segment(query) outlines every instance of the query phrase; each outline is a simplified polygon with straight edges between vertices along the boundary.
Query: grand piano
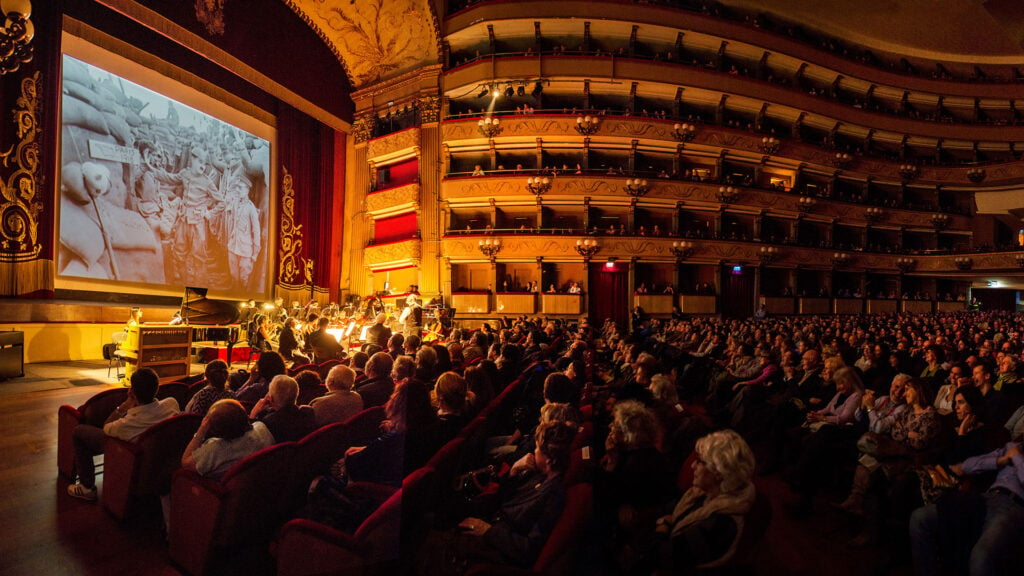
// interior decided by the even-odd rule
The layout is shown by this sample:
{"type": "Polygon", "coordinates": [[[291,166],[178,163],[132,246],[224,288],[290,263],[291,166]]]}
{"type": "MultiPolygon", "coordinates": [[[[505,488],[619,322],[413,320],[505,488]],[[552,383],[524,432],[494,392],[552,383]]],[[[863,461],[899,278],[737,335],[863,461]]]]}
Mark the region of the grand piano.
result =
{"type": "Polygon", "coordinates": [[[206,288],[186,288],[180,311],[180,318],[168,323],[130,325],[127,329],[127,336],[117,353],[125,362],[125,381],[126,385],[133,371],[145,367],[153,369],[158,375],[161,383],[181,380],[190,376],[193,346],[200,345],[218,346],[226,344],[229,359],[234,345],[240,338],[241,328],[238,322],[239,311],[236,303],[209,299],[206,288]]]}

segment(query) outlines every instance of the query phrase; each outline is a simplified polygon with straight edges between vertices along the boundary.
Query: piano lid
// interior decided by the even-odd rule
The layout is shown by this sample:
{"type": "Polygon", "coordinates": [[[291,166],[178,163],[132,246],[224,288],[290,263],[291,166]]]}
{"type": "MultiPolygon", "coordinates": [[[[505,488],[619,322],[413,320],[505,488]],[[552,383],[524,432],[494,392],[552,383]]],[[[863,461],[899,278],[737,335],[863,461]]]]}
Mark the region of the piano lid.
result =
{"type": "Polygon", "coordinates": [[[222,325],[236,323],[239,318],[240,311],[237,303],[229,301],[207,299],[207,288],[186,287],[181,307],[181,314],[188,324],[193,325],[197,324],[206,325],[222,325]]]}

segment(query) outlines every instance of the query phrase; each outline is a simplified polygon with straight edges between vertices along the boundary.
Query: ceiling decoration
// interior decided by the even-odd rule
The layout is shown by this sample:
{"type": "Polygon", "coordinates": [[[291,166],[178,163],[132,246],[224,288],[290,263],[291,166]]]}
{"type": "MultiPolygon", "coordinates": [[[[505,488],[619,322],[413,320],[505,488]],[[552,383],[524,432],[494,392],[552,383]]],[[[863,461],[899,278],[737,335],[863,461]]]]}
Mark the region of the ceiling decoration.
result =
{"type": "Polygon", "coordinates": [[[219,35],[223,35],[225,30],[224,19],[224,6],[228,0],[195,0],[195,10],[197,20],[204,25],[207,33],[212,36],[219,35]]]}
{"type": "Polygon", "coordinates": [[[348,2],[325,0],[285,0],[289,5],[321,36],[343,64],[354,87],[361,88],[398,75],[423,65],[436,64],[439,60],[439,26],[428,0],[352,0],[348,2]]]}

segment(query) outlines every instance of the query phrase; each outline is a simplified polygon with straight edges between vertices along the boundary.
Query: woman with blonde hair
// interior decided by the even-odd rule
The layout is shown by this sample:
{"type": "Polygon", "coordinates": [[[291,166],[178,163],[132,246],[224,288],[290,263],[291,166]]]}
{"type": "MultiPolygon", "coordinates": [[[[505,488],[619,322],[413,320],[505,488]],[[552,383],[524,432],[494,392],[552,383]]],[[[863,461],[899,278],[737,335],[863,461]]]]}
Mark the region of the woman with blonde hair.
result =
{"type": "Polygon", "coordinates": [[[756,491],[752,481],[755,464],[754,455],[745,440],[733,430],[725,429],[705,436],[697,441],[693,484],[679,500],[672,513],[656,520],[656,532],[668,539],[661,541],[660,565],[671,570],[687,572],[696,568],[701,569],[721,566],[729,562],[733,556],[743,532],[746,517],[756,499],[756,491]]]}

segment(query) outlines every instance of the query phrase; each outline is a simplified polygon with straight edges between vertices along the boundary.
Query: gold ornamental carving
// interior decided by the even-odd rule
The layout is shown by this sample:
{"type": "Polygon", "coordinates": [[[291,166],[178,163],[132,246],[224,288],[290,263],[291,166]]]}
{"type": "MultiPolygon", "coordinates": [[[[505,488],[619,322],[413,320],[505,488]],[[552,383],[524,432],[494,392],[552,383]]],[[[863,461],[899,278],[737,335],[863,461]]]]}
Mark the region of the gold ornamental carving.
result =
{"type": "Polygon", "coordinates": [[[420,185],[416,183],[410,184],[366,195],[366,211],[372,215],[394,209],[401,206],[412,205],[415,210],[419,210],[420,185]]]}
{"type": "Polygon", "coordinates": [[[195,0],[195,14],[198,21],[203,24],[208,34],[212,36],[223,35],[225,30],[224,17],[224,7],[228,0],[195,0]]]}
{"type": "Polygon", "coordinates": [[[437,96],[421,96],[418,100],[418,104],[422,123],[435,123],[439,121],[441,108],[441,98],[437,96]]]}
{"type": "Polygon", "coordinates": [[[294,215],[295,203],[295,192],[293,188],[293,178],[286,168],[282,167],[283,172],[281,198],[281,205],[279,253],[279,271],[278,282],[282,284],[294,284],[298,275],[304,270],[301,254],[303,243],[303,225],[295,223],[294,215]]]}
{"type": "Polygon", "coordinates": [[[363,252],[364,256],[364,265],[370,268],[405,264],[417,264],[421,258],[421,239],[411,239],[406,241],[377,245],[367,246],[363,252]]]}
{"type": "Polygon", "coordinates": [[[367,158],[370,160],[376,160],[383,157],[392,156],[405,150],[419,147],[420,141],[420,128],[410,128],[371,140],[367,146],[367,158]]]}
{"type": "Polygon", "coordinates": [[[357,115],[354,119],[352,125],[352,133],[356,144],[364,143],[370,140],[372,133],[375,120],[373,114],[368,113],[357,115]]]}
{"type": "Polygon", "coordinates": [[[322,35],[342,62],[354,87],[359,88],[425,65],[438,62],[438,49],[437,28],[428,0],[362,0],[350,2],[339,2],[327,0],[286,0],[300,16],[322,35]]]}
{"type": "Polygon", "coordinates": [[[17,262],[35,259],[43,248],[38,241],[38,218],[44,207],[37,197],[39,182],[40,144],[35,140],[41,131],[38,123],[39,103],[38,92],[41,74],[37,73],[22,80],[20,96],[16,99],[16,107],[13,111],[19,141],[4,152],[0,152],[0,166],[6,171],[13,168],[9,175],[0,174],[0,194],[2,201],[0,209],[0,262],[17,262]]]}
{"type": "Polygon", "coordinates": [[[34,36],[34,24],[30,21],[32,7],[30,0],[23,0],[19,2],[6,2],[0,3],[0,12],[6,12],[6,14],[0,13],[0,68],[0,77],[4,74],[18,70],[21,64],[31,62],[33,55],[33,48],[30,43],[34,36]]]}

